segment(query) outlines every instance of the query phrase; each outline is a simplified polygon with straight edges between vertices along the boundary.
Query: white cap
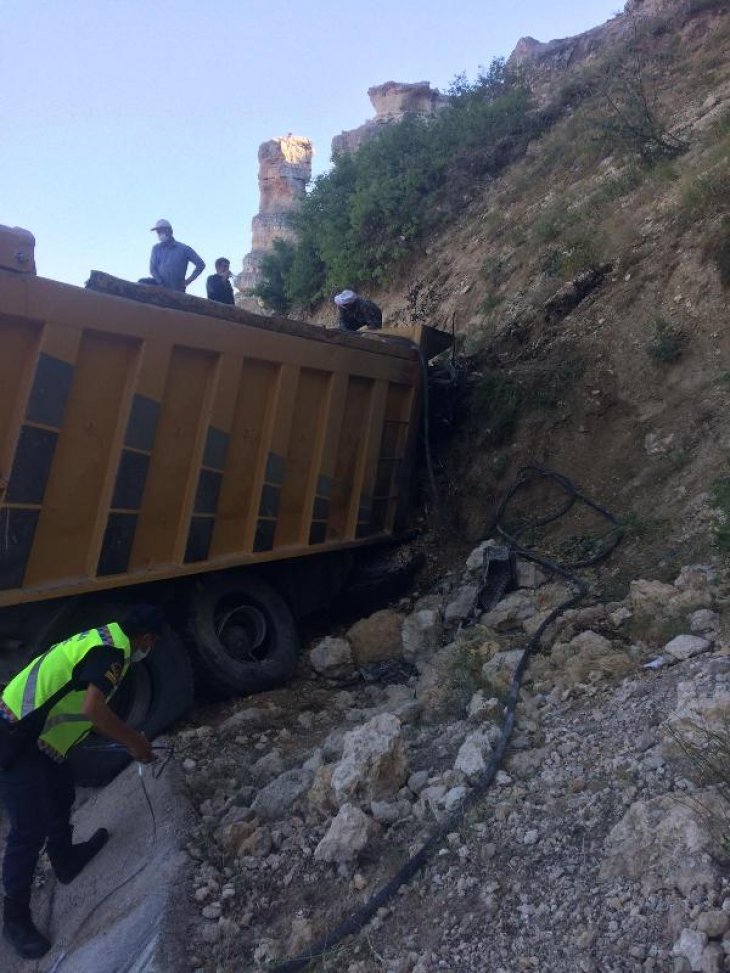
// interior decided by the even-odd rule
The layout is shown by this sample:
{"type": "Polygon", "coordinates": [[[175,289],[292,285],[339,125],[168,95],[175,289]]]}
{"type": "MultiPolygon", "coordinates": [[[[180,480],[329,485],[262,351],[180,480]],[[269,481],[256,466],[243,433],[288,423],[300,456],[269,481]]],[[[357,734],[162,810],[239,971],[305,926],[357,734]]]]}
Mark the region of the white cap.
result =
{"type": "Polygon", "coordinates": [[[151,231],[156,231],[164,229],[169,230],[173,230],[170,222],[164,219],[159,219],[151,229],[151,231]]]}
{"type": "Polygon", "coordinates": [[[344,290],[334,297],[334,302],[339,306],[345,306],[351,303],[355,300],[357,295],[351,290],[344,290]]]}

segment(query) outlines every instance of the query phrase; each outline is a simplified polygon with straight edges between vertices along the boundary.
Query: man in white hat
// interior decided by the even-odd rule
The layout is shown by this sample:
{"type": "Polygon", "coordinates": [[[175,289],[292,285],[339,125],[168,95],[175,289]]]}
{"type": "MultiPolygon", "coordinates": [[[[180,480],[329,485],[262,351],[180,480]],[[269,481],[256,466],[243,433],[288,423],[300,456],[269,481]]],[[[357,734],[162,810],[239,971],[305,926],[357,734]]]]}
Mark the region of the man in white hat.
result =
{"type": "Polygon", "coordinates": [[[363,327],[378,329],[382,328],[382,311],[374,302],[359,296],[352,290],[346,289],[334,296],[334,302],[338,308],[338,328],[349,331],[356,331],[363,327]]]}
{"type": "Polygon", "coordinates": [[[192,248],[175,240],[170,222],[160,218],[150,230],[157,233],[159,242],[153,246],[150,259],[150,277],[141,279],[140,283],[154,284],[184,293],[186,289],[205,269],[205,263],[192,248]],[[195,269],[190,275],[186,276],[189,262],[193,264],[195,269]]]}

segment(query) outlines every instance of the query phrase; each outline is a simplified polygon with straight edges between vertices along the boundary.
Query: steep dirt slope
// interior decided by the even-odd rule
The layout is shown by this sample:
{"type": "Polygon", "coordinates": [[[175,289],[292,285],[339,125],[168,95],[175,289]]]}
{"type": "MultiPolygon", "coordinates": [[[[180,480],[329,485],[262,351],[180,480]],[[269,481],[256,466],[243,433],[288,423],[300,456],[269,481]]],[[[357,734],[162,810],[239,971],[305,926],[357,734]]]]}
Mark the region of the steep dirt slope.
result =
{"type": "Polygon", "coordinates": [[[641,568],[643,557],[669,575],[680,561],[706,552],[711,544],[713,515],[707,496],[718,477],[728,472],[730,369],[727,303],[730,255],[730,59],[730,20],[728,4],[673,2],[651,16],[622,15],[586,41],[567,45],[578,61],[567,68],[558,53],[528,65],[538,102],[560,113],[557,123],[499,178],[474,188],[464,218],[429,241],[388,289],[368,295],[381,303],[388,321],[426,320],[457,331],[460,351],[470,357],[472,398],[468,419],[438,452],[442,486],[453,518],[449,528],[466,541],[480,538],[497,498],[519,465],[532,461],[558,468],[624,516],[633,536],[621,553],[627,575],[641,568]],[[687,151],[648,167],[632,160],[606,128],[617,120],[604,95],[610,78],[618,101],[640,76],[652,111],[669,132],[687,142],[687,151]],[[570,311],[570,296],[550,303],[551,296],[590,268],[603,268],[599,283],[570,311]]]}

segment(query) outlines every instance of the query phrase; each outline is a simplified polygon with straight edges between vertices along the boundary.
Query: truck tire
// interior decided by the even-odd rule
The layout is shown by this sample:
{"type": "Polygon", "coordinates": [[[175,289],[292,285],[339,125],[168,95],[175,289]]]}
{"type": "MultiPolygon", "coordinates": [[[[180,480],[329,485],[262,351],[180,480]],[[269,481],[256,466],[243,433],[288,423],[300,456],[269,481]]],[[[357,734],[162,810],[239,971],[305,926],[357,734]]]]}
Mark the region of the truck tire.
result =
{"type": "Polygon", "coordinates": [[[188,624],[188,645],[196,675],[214,697],[219,698],[256,693],[280,686],[293,675],[299,653],[299,640],[293,615],[284,599],[270,585],[248,574],[238,573],[199,581],[193,590],[192,603],[188,624]]]}
{"type": "MultiPolygon", "coordinates": [[[[132,665],[110,702],[110,706],[118,715],[152,740],[187,712],[193,703],[194,691],[191,661],[180,638],[169,626],[146,659],[132,665]]],[[[100,750],[99,746],[110,742],[93,732],[70,752],[69,759],[76,781],[83,786],[101,786],[111,781],[132,759],[126,751],[100,750]]]]}

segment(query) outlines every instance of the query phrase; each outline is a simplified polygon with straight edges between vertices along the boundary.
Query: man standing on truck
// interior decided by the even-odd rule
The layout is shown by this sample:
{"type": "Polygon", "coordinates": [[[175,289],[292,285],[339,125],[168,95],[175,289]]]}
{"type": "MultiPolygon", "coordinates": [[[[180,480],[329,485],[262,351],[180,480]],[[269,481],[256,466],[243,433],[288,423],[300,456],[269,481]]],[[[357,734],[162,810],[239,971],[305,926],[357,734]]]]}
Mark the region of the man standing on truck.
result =
{"type": "Polygon", "coordinates": [[[11,680],[0,699],[0,718],[7,734],[14,723],[16,733],[23,730],[23,718],[56,699],[43,715],[40,731],[29,735],[0,772],[0,792],[10,823],[2,869],[4,892],[3,935],[22,958],[38,958],[46,953],[51,944],[34,925],[30,910],[31,887],[37,860],[44,843],[56,877],[63,884],[71,883],[108,840],[109,832],[101,827],[87,841],[73,844],[70,818],[75,796],[74,778],[65,758],[72,747],[81,741],[93,728],[122,745],[139,763],[148,763],[155,759],[148,739],[116,716],[107,703],[132,663],[147,656],[165,625],[164,615],[156,605],[136,605],[127,614],[122,626],[114,622],[80,633],[52,646],[11,680]]]}
{"type": "Polygon", "coordinates": [[[205,263],[192,248],[175,240],[173,236],[173,229],[169,221],[160,218],[150,230],[157,233],[158,241],[152,248],[150,259],[150,277],[140,279],[139,283],[156,284],[180,292],[185,292],[186,288],[205,270],[205,263]],[[195,269],[190,275],[186,276],[189,262],[193,264],[195,269]]]}
{"type": "Polygon", "coordinates": [[[382,311],[374,302],[359,296],[352,290],[346,289],[336,295],[334,301],[338,308],[338,328],[342,330],[356,331],[363,327],[378,329],[382,328],[382,311]]]}
{"type": "Polygon", "coordinates": [[[217,302],[229,305],[235,305],[235,300],[233,290],[230,281],[231,275],[230,266],[230,262],[227,258],[221,257],[215,261],[215,267],[216,273],[208,277],[206,283],[206,291],[208,299],[217,302]]]}

